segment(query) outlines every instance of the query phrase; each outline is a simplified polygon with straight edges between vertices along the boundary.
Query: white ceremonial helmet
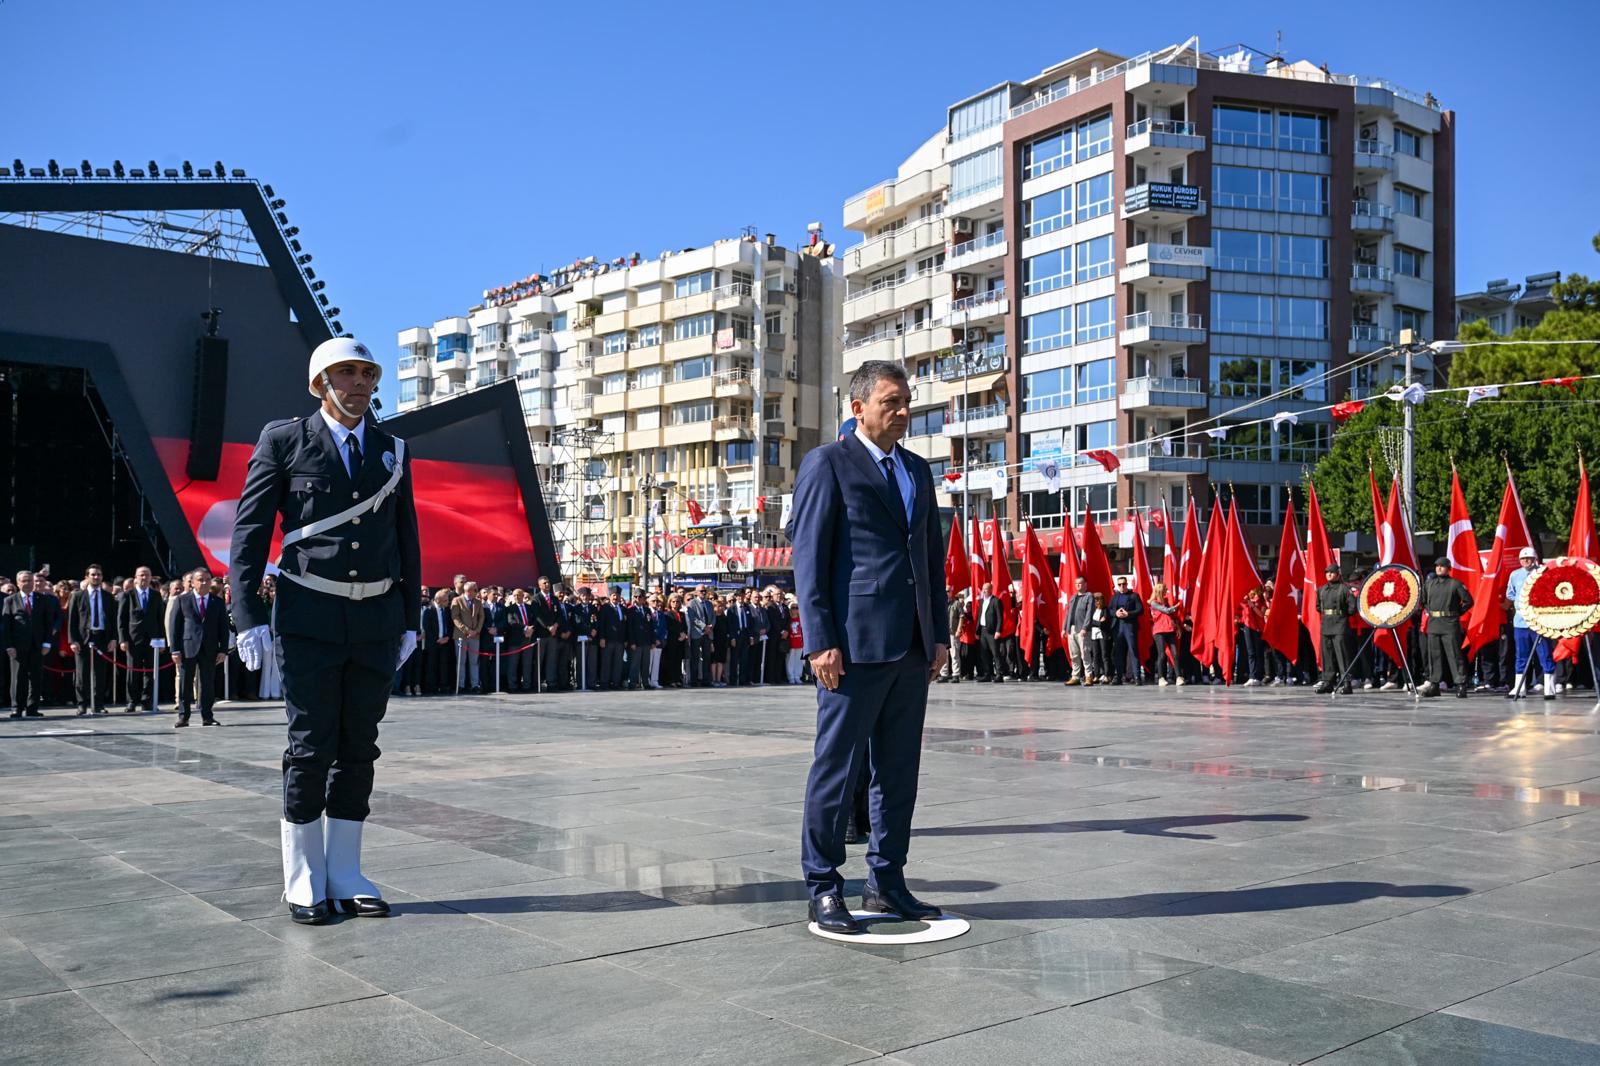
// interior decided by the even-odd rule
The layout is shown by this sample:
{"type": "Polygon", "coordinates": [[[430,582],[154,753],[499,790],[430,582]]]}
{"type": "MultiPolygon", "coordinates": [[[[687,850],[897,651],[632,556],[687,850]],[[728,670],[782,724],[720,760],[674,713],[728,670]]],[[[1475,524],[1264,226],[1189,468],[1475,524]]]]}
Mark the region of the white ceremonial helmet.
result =
{"type": "Polygon", "coordinates": [[[382,368],[366,346],[352,337],[334,337],[319,344],[312,352],[309,360],[308,391],[319,400],[324,396],[321,389],[322,379],[327,370],[341,363],[352,361],[364,362],[373,366],[377,374],[377,380],[381,380],[382,368]]]}

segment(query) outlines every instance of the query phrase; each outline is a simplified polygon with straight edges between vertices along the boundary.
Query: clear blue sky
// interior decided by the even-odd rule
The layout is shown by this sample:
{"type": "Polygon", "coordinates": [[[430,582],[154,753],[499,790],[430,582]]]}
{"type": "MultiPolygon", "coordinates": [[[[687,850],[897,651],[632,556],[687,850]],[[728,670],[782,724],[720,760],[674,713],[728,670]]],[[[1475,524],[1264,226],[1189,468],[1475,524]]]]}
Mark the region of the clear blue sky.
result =
{"type": "Polygon", "coordinates": [[[1458,287],[1550,269],[1600,274],[1588,239],[1600,226],[1600,144],[1592,120],[1600,4],[1570,0],[1515,6],[1481,3],[1201,4],[1020,2],[588,3],[175,0],[0,0],[0,157],[64,161],[223,160],[275,185],[347,326],[393,363],[394,331],[467,309],[486,288],[575,258],[698,245],[751,224],[795,243],[813,219],[846,244],[839,222],[842,200],[883,177],[941,124],[945,105],[1004,79],[1020,79],[1090,46],[1131,54],[1198,35],[1205,51],[1240,42],[1268,50],[1281,29],[1285,54],[1432,92],[1458,115],[1458,287]]]}

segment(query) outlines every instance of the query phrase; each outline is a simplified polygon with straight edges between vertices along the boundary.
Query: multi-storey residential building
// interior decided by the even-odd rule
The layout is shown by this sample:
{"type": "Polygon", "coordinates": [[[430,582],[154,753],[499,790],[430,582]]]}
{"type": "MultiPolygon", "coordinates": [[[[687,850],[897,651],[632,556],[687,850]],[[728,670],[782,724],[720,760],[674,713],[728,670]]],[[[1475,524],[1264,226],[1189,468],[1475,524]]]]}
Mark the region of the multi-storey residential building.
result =
{"type": "MultiPolygon", "coordinates": [[[[665,503],[670,518],[649,521],[653,531],[683,531],[689,500],[738,531],[732,542],[756,547],[780,545],[778,499],[792,489],[793,473],[805,451],[830,438],[838,423],[840,279],[819,235],[800,252],[748,235],[647,259],[634,255],[603,264],[592,259],[485,292],[485,302],[465,315],[398,332],[401,411],[510,378],[517,382],[565,569],[605,573],[605,551],[644,536],[648,507],[665,503]]],[[[675,570],[709,569],[717,560],[690,556],[674,563],[675,570]]]]}
{"type": "Polygon", "coordinates": [[[1458,295],[1455,300],[1455,315],[1457,328],[1470,322],[1482,320],[1496,333],[1507,334],[1518,328],[1537,326],[1556,305],[1550,290],[1562,279],[1559,270],[1528,276],[1522,285],[1503,278],[1488,281],[1483,291],[1458,295]]]}
{"type": "MultiPolygon", "coordinates": [[[[902,164],[896,177],[846,201],[843,223],[866,238],[845,252],[845,370],[870,357],[903,358],[918,384],[910,446],[969,474],[974,510],[1052,527],[1091,511],[1101,520],[1167,499],[1177,512],[1208,483],[1235,487],[1244,521],[1259,528],[1279,522],[1287,490],[1330,444],[1330,422],[1310,409],[1398,376],[1400,362],[1380,353],[1403,328],[1433,340],[1453,333],[1454,116],[1435,102],[1389,83],[1250,53],[1206,54],[1191,42],[1130,59],[1099,50],[1085,52],[1025,81],[1000,84],[949,107],[944,128],[902,164]],[[1307,413],[1277,430],[1233,425],[1281,410],[1307,413]],[[1060,456],[1062,490],[1049,492],[1036,466],[1060,456]],[[1113,473],[1080,455],[1090,449],[1113,449],[1121,464],[1113,473]],[[990,501],[993,464],[1007,468],[1006,496],[990,501]],[[1202,434],[1202,428],[1233,428],[1220,440],[1202,434]]],[[[1422,358],[1415,372],[1430,381],[1433,366],[1422,358]]]]}

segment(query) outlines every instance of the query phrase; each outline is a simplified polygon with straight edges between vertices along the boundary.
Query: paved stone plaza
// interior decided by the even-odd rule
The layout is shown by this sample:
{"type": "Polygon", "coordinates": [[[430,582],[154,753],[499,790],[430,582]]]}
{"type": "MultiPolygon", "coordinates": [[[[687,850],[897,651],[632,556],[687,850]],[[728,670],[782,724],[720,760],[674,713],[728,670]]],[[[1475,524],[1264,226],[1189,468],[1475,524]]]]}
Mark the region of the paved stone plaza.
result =
{"type": "MultiPolygon", "coordinates": [[[[1600,1063],[1600,742],[1590,694],[1517,708],[1499,697],[1414,702],[1399,694],[1328,701],[1301,690],[1099,689],[968,684],[933,688],[910,874],[914,892],[973,922],[963,938],[919,947],[866,948],[825,942],[808,934],[796,853],[814,697],[800,689],[394,701],[385,725],[365,864],[396,905],[393,919],[293,926],[279,901],[278,798],[284,729],[279,705],[222,706],[228,728],[173,730],[171,715],[0,722],[0,1061],[8,1063],[564,1064],[981,1064],[1600,1063]]],[[[852,891],[865,870],[852,847],[852,891]]]]}

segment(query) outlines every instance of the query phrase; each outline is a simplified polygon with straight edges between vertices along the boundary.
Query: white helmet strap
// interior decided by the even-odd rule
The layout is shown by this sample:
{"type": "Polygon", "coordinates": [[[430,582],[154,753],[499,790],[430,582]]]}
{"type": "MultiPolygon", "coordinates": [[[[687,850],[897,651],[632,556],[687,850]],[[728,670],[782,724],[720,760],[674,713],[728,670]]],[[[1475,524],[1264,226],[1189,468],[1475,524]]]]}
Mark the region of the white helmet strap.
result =
{"type": "Polygon", "coordinates": [[[327,372],[323,371],[321,375],[321,381],[324,391],[324,396],[328,398],[342,415],[347,418],[359,420],[360,416],[347,409],[337,396],[337,392],[333,387],[327,372]]]}

